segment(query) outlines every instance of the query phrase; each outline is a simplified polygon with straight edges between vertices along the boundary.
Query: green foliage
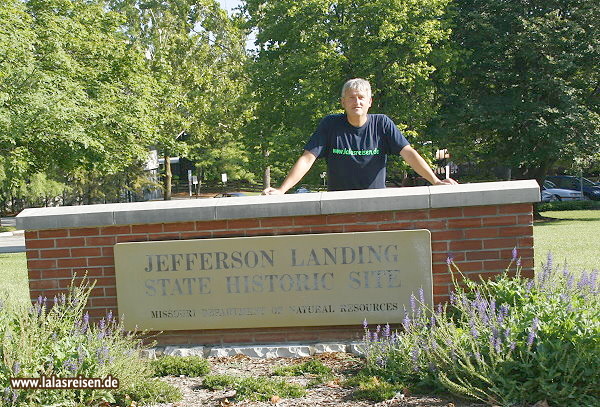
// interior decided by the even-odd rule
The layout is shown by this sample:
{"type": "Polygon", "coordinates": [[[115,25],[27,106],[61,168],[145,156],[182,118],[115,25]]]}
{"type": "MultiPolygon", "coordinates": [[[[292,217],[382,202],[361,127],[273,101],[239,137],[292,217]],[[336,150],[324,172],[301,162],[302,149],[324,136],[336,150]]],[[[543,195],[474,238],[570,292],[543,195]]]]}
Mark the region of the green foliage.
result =
{"type": "Polygon", "coordinates": [[[261,377],[253,377],[241,378],[224,375],[208,375],[203,380],[203,387],[213,390],[231,389],[236,391],[235,399],[239,400],[270,401],[273,396],[278,396],[282,398],[298,398],[304,396],[306,392],[305,388],[296,384],[289,384],[282,380],[277,380],[261,377]]]}
{"type": "Polygon", "coordinates": [[[345,381],[343,385],[350,387],[355,388],[352,394],[352,399],[365,400],[370,400],[380,402],[394,398],[397,394],[406,388],[400,384],[391,383],[376,376],[372,376],[365,372],[362,372],[357,375],[345,381]]]}
{"type": "Polygon", "coordinates": [[[122,392],[116,395],[115,400],[118,406],[129,407],[136,404],[145,405],[159,403],[166,403],[180,401],[183,397],[181,391],[176,387],[158,379],[147,378],[142,381],[133,385],[126,393],[122,392]]]}
{"type": "Polygon", "coordinates": [[[190,377],[196,377],[205,375],[210,372],[210,366],[208,361],[198,356],[175,356],[167,355],[151,361],[151,364],[154,370],[155,376],[177,376],[184,375],[190,377]]]}
{"type": "Polygon", "coordinates": [[[566,269],[557,270],[550,257],[534,281],[510,276],[507,272],[496,279],[477,283],[467,280],[455,283],[455,291],[447,308],[430,310],[414,298],[403,322],[404,331],[391,333],[388,329],[373,332],[365,331],[365,346],[369,373],[380,377],[391,383],[410,383],[428,388],[442,388],[459,395],[501,405],[531,404],[541,400],[550,400],[560,406],[591,406],[600,403],[600,374],[594,367],[600,363],[600,296],[598,272],[589,273],[583,272],[578,278],[566,269]]]}
{"type": "Polygon", "coordinates": [[[580,201],[568,201],[546,202],[541,203],[537,204],[537,209],[539,212],[548,211],[562,211],[579,210],[600,209],[600,202],[596,201],[588,200],[584,200],[580,201]]]}
{"type": "Polygon", "coordinates": [[[453,18],[454,24],[452,40],[459,54],[453,79],[440,86],[445,100],[443,109],[432,125],[432,133],[439,142],[449,149],[455,161],[479,163],[484,167],[503,165],[513,168],[515,176],[541,179],[557,163],[573,163],[577,159],[597,154],[600,148],[600,100],[597,86],[600,76],[597,61],[600,57],[600,49],[594,45],[599,41],[600,4],[594,0],[572,1],[545,1],[509,2],[502,0],[459,0],[453,3],[453,18]]]}
{"type": "Polygon", "coordinates": [[[110,402],[136,394],[149,398],[153,395],[147,391],[140,390],[141,386],[152,387],[143,383],[149,380],[152,372],[148,361],[141,358],[140,351],[143,346],[135,333],[127,333],[111,314],[96,324],[90,323],[88,314],[82,313],[92,287],[84,281],[78,286],[72,284],[68,292],[51,300],[40,298],[33,306],[27,307],[9,303],[0,308],[0,340],[2,344],[0,359],[0,386],[9,390],[3,393],[3,406],[24,406],[82,404],[110,402]],[[62,378],[82,377],[91,378],[104,378],[110,375],[119,380],[119,389],[53,389],[21,390],[11,389],[9,381],[10,377],[49,377],[53,375],[62,378]]]}
{"type": "MultiPolygon", "coordinates": [[[[374,91],[373,113],[387,113],[407,134],[413,142],[419,143],[419,134],[439,106],[431,79],[434,75],[445,76],[448,53],[446,42],[450,34],[446,13],[447,0],[421,0],[408,2],[400,0],[377,0],[368,2],[317,0],[298,1],[290,0],[247,0],[244,9],[250,27],[256,31],[256,55],[254,63],[250,66],[251,88],[257,102],[254,121],[248,126],[247,144],[253,148],[258,159],[254,163],[262,168],[272,165],[273,178],[285,174],[302,151],[302,147],[323,116],[341,111],[339,101],[342,84],[350,78],[361,77],[370,80],[374,91]]],[[[320,168],[315,168],[304,181],[318,186],[320,168]]]]}
{"type": "Polygon", "coordinates": [[[309,384],[309,387],[323,383],[333,378],[333,373],[332,369],[322,363],[320,360],[314,359],[308,361],[288,366],[281,366],[274,369],[273,374],[275,376],[311,376],[312,378],[309,384]]]}

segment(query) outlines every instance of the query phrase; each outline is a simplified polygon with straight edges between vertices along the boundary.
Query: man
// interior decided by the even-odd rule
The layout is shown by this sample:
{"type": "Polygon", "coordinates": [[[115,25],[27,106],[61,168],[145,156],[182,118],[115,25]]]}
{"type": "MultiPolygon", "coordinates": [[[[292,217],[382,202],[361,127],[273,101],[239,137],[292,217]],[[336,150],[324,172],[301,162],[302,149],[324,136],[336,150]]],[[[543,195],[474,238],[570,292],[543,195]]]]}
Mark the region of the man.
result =
{"type": "Polygon", "coordinates": [[[420,175],[434,185],[457,184],[453,179],[440,180],[421,156],[412,147],[389,117],[381,114],[367,114],[372,104],[371,89],[368,81],[358,78],[347,81],[343,86],[341,100],[345,113],[326,116],[308,142],[302,155],[296,162],[279,188],[266,188],[262,193],[268,195],[283,194],[299,182],[312,166],[317,158],[326,158],[328,174],[328,190],[333,191],[378,188],[385,188],[387,154],[399,154],[420,175]]]}

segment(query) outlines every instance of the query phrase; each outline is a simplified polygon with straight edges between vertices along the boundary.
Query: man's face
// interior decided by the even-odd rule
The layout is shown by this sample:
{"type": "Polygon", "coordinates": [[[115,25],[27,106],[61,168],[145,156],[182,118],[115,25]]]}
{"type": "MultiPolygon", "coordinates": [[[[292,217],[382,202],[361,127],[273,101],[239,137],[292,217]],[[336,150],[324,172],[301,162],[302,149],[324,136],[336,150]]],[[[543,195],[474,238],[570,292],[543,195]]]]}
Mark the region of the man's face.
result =
{"type": "Polygon", "coordinates": [[[366,116],[370,107],[372,103],[372,99],[369,93],[365,91],[361,91],[352,89],[347,89],[341,99],[341,103],[346,113],[350,117],[359,117],[366,116]]]}

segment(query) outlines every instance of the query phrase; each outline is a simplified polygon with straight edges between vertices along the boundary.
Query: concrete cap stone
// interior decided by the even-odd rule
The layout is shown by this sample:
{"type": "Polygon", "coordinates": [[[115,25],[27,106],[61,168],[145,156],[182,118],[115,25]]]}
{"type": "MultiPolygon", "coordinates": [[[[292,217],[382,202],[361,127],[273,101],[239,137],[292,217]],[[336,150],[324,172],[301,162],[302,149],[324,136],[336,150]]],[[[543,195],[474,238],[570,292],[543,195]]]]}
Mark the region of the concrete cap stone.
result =
{"type": "Polygon", "coordinates": [[[464,184],[447,186],[414,187],[279,195],[197,199],[75,206],[24,209],[16,218],[17,229],[37,230],[135,224],[143,224],[274,217],[389,211],[485,205],[540,202],[539,186],[535,180],[464,184]]]}

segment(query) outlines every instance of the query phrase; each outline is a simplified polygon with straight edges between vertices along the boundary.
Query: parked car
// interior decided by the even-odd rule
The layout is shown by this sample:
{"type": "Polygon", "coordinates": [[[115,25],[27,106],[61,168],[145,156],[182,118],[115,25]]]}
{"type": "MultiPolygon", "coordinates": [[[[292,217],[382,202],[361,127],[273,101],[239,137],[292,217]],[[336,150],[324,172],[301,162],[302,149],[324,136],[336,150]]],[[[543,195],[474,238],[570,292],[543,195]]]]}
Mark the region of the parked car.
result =
{"type": "Polygon", "coordinates": [[[294,193],[310,193],[311,191],[311,190],[304,186],[300,186],[302,187],[297,188],[294,193]]]}
{"type": "Polygon", "coordinates": [[[581,191],[574,190],[568,189],[557,188],[553,182],[546,180],[543,185],[541,191],[541,198],[542,202],[553,202],[557,201],[578,200],[582,200],[583,198],[581,191]]]}
{"type": "Polygon", "coordinates": [[[583,191],[584,196],[588,199],[595,200],[600,200],[600,183],[596,183],[585,178],[581,178],[576,176],[559,175],[557,176],[547,176],[546,180],[551,182],[559,188],[568,189],[579,191],[582,190],[580,182],[580,178],[583,182],[583,191]]]}

